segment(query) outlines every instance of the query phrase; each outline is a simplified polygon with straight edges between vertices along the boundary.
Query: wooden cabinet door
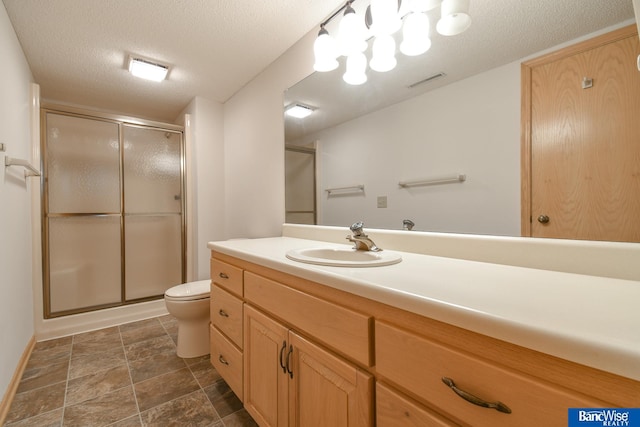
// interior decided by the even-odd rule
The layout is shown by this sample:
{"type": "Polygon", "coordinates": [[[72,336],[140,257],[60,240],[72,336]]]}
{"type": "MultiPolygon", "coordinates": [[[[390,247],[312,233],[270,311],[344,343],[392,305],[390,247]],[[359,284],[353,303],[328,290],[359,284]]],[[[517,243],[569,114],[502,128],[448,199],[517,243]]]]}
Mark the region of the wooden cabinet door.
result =
{"type": "Polygon", "coordinates": [[[289,375],[283,367],[289,346],[287,342],[287,328],[246,304],[244,312],[244,334],[245,338],[244,357],[244,407],[261,427],[288,427],[288,385],[289,375]]]}
{"type": "Polygon", "coordinates": [[[636,66],[636,59],[640,51],[640,44],[636,33],[627,36],[619,31],[588,42],[581,51],[576,51],[579,47],[569,47],[566,54],[561,53],[531,67],[530,112],[531,127],[530,140],[530,217],[522,220],[530,222],[530,235],[534,237],[640,242],[640,131],[640,75],[636,66]]]}
{"type": "Polygon", "coordinates": [[[289,332],[289,341],[293,347],[290,386],[290,427],[297,427],[367,427],[373,425],[372,405],[373,393],[373,377],[315,345],[293,332],[289,332]]]}

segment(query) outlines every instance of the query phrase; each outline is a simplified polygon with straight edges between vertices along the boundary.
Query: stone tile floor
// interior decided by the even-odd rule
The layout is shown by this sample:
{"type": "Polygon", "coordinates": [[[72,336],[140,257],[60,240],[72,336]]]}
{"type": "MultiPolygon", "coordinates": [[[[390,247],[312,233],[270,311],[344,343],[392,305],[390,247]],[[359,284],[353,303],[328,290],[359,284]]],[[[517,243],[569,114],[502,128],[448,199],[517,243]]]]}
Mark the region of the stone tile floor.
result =
{"type": "Polygon", "coordinates": [[[209,356],[183,360],[176,355],[177,323],[173,317],[167,315],[159,317],[67,337],[37,343],[26,368],[5,422],[5,427],[27,426],[31,427],[70,426],[92,427],[105,426],[119,427],[142,426],[183,426],[240,427],[257,425],[243,408],[242,404],[209,362],[209,356]]]}

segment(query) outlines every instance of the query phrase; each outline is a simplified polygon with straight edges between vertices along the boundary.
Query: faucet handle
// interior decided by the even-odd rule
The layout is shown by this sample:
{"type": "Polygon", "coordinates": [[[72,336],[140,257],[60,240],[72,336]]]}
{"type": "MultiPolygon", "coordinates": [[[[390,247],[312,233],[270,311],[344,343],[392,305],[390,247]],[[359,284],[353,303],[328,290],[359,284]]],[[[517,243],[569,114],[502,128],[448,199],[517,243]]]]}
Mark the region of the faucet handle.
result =
{"type": "Polygon", "coordinates": [[[404,219],[406,220],[403,220],[403,228],[406,230],[412,230],[415,225],[416,224],[412,221],[408,219],[404,219]]]}
{"type": "Polygon", "coordinates": [[[353,232],[354,236],[361,236],[364,234],[363,229],[364,224],[362,221],[358,221],[350,226],[350,230],[353,232]]]}

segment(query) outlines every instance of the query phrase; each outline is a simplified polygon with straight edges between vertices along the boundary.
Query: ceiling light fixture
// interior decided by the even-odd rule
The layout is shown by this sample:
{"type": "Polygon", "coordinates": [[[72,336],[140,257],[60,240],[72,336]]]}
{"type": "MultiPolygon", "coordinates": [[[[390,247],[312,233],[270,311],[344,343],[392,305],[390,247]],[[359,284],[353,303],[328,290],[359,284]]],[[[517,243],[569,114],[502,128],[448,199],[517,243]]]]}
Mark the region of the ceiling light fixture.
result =
{"type": "Polygon", "coordinates": [[[130,56],[129,59],[129,71],[133,75],[137,77],[158,82],[159,82],[165,79],[169,71],[169,67],[146,59],[130,56]]]}
{"type": "Polygon", "coordinates": [[[306,105],[299,103],[293,103],[285,108],[285,114],[291,117],[302,119],[312,114],[316,109],[316,108],[306,105]]]}
{"type": "Polygon", "coordinates": [[[363,19],[359,17],[351,5],[356,0],[348,0],[345,5],[320,24],[320,31],[314,45],[315,62],[314,69],[321,72],[332,71],[338,67],[337,57],[341,55],[346,56],[346,71],[342,77],[347,83],[357,85],[367,81],[366,71],[367,61],[364,52],[368,46],[368,40],[372,39],[372,57],[369,65],[374,71],[381,72],[389,71],[395,67],[397,61],[395,57],[396,43],[392,34],[402,27],[402,41],[398,49],[407,56],[420,55],[428,51],[431,46],[429,17],[426,13],[440,6],[440,18],[436,27],[438,33],[445,36],[457,35],[467,30],[471,24],[469,12],[470,0],[405,0],[409,7],[403,7],[403,0],[371,0],[363,19]],[[336,39],[331,38],[325,26],[339,14],[344,11],[336,39]]]}

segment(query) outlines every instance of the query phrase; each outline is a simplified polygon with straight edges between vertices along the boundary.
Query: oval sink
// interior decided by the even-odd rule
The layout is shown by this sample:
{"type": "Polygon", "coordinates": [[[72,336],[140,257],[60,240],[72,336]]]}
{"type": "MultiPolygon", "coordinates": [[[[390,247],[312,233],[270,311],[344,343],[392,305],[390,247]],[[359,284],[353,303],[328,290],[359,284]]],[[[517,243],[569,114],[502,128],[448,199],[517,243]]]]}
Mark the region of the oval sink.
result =
{"type": "Polygon", "coordinates": [[[328,266],[357,267],[367,267],[391,265],[401,262],[402,258],[399,254],[387,251],[381,251],[377,252],[356,250],[352,248],[308,248],[302,249],[291,250],[286,253],[286,257],[292,260],[305,263],[328,266]]]}

